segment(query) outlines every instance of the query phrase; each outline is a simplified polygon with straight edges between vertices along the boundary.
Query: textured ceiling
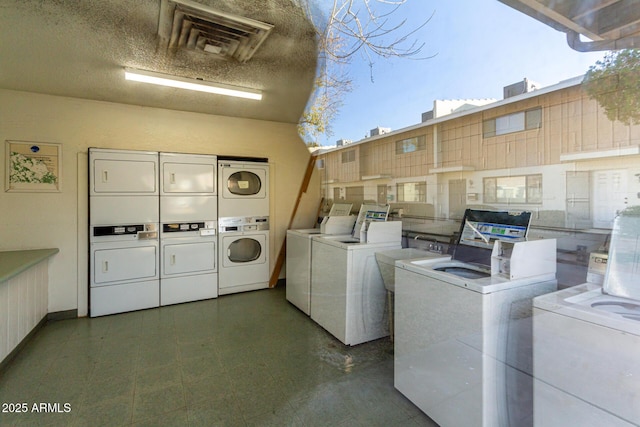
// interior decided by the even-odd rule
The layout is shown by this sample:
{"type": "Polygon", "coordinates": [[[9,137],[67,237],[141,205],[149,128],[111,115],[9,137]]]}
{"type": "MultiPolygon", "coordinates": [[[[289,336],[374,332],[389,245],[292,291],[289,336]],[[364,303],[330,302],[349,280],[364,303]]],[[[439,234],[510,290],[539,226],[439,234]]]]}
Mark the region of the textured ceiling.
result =
{"type": "Polygon", "coordinates": [[[197,0],[202,4],[223,12],[236,14],[274,25],[273,31],[247,63],[220,59],[203,52],[166,49],[157,36],[160,0],[2,0],[0,6],[0,88],[196,112],[291,123],[297,123],[311,91],[315,74],[317,53],[313,27],[291,0],[197,0]],[[124,67],[134,68],[262,90],[263,101],[246,100],[124,81],[124,67]]]}

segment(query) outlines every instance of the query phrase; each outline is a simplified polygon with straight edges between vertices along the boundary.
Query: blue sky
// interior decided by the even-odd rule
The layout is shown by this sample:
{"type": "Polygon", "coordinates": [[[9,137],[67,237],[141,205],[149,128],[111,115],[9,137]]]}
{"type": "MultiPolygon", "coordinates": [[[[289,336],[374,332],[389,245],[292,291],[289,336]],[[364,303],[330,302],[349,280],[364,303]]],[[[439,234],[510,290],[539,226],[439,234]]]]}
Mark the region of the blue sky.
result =
{"type": "Polygon", "coordinates": [[[435,55],[433,59],[418,60],[394,58],[390,59],[374,58],[373,83],[368,63],[356,56],[348,71],[354,81],[354,90],[344,98],[344,106],[332,124],[333,136],[321,137],[318,142],[323,145],[334,145],[337,139],[361,140],[372,129],[379,126],[396,130],[419,123],[423,112],[431,110],[435,99],[502,98],[503,86],[522,81],[525,77],[544,86],[584,74],[592,64],[604,56],[604,52],[582,53],[573,50],[567,45],[565,35],[495,0],[410,0],[396,13],[407,18],[406,29],[413,29],[435,11],[433,19],[414,36],[425,43],[421,56],[435,55]]]}

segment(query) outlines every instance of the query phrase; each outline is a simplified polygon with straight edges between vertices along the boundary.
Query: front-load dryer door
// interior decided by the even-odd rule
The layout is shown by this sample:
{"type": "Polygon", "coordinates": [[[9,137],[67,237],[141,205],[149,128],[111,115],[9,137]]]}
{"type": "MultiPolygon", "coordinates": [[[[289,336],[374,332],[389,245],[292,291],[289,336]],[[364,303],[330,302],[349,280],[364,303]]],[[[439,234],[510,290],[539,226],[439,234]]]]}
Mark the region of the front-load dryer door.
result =
{"type": "Polygon", "coordinates": [[[266,199],[268,196],[268,164],[252,165],[239,165],[220,163],[220,176],[221,196],[225,199],[266,199]]]}
{"type": "Polygon", "coordinates": [[[267,237],[263,234],[257,234],[255,235],[247,235],[225,236],[223,238],[224,255],[223,258],[223,267],[239,267],[257,264],[264,264],[267,260],[267,237]]]}
{"type": "Polygon", "coordinates": [[[222,161],[218,163],[218,183],[219,187],[218,196],[218,217],[262,216],[269,216],[269,163],[230,163],[222,161]]]}

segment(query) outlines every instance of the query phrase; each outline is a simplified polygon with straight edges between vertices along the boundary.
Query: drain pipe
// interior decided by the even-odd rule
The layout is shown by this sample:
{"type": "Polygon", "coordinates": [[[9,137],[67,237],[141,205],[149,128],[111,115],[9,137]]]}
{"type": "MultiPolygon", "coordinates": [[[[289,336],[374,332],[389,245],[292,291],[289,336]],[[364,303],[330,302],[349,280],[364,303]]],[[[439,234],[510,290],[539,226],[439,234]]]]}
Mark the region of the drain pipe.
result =
{"type": "Polygon", "coordinates": [[[593,41],[587,42],[580,40],[580,34],[574,31],[570,30],[566,32],[568,45],[573,49],[580,52],[587,52],[628,49],[640,48],[640,36],[632,36],[614,40],[609,40],[593,41]]]}

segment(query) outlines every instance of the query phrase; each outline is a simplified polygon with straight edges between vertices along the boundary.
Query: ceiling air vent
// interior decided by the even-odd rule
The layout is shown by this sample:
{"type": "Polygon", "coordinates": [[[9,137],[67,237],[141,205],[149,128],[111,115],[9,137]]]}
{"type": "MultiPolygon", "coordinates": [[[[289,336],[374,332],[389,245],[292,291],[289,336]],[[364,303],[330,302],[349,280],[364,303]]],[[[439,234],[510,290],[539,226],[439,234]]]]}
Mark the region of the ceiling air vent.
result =
{"type": "Polygon", "coordinates": [[[272,30],[273,25],[227,13],[218,11],[188,0],[161,0],[158,34],[168,48],[175,49],[179,48],[205,52],[223,58],[233,58],[240,62],[245,62],[250,59],[272,30]]]}

